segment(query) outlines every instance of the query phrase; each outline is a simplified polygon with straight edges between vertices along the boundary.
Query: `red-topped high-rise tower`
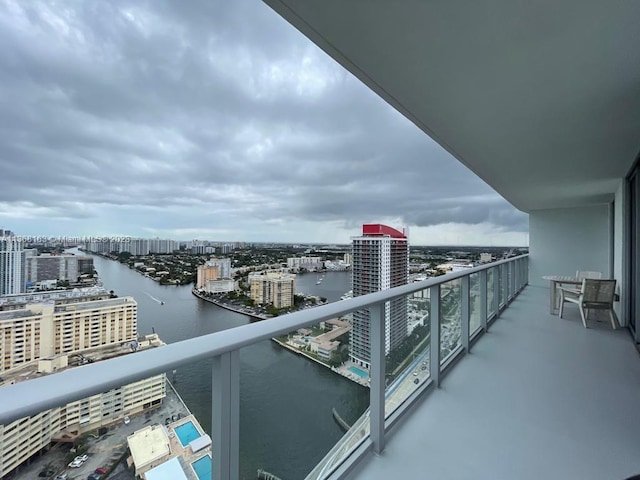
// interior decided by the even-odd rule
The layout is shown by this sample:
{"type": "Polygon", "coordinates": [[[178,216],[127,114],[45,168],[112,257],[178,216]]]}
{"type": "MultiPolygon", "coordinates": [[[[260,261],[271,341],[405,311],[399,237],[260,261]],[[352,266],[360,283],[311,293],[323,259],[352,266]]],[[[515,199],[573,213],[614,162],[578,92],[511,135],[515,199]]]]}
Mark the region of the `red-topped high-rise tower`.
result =
{"type": "MultiPolygon", "coordinates": [[[[352,238],[352,284],[354,297],[407,284],[408,278],[409,254],[408,239],[404,233],[385,225],[377,224],[363,224],[362,236],[352,238]]],[[[387,302],[385,309],[385,354],[397,347],[407,335],[407,301],[405,297],[387,302]]],[[[370,337],[369,324],[370,320],[368,311],[358,311],[353,314],[350,348],[350,357],[353,362],[366,368],[370,368],[370,337]]]]}

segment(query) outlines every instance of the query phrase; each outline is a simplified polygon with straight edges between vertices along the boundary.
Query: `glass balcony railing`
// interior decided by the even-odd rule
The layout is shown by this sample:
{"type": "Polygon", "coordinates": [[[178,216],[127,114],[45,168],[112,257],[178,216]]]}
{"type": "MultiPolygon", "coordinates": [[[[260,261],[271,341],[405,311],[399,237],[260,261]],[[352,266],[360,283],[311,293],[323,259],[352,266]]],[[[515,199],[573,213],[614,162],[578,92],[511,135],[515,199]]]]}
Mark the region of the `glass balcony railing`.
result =
{"type": "MultiPolygon", "coordinates": [[[[236,480],[245,474],[241,466],[246,455],[243,422],[261,422],[260,429],[281,428],[286,419],[272,417],[267,411],[241,411],[242,385],[252,380],[241,366],[260,357],[258,349],[271,347],[271,338],[289,341],[303,328],[313,329],[321,322],[337,318],[350,319],[353,324],[364,319],[370,327],[352,340],[369,349],[364,363],[344,359],[332,368],[346,368],[345,376],[356,375],[358,382],[369,387],[368,400],[355,415],[365,412],[357,419],[343,422],[350,427],[330,451],[313,453],[324,456],[306,477],[310,480],[323,479],[331,475],[340,478],[355,462],[369,451],[383,452],[385,444],[385,431],[413,407],[415,400],[439,385],[442,378],[468,350],[526,284],[528,276],[528,256],[524,255],[415,283],[270,319],[136,353],[134,362],[130,357],[112,359],[0,388],[0,424],[7,425],[19,419],[111,390],[120,386],[169,372],[193,371],[197,364],[201,376],[212,378],[203,391],[188,393],[210,395],[208,412],[193,412],[202,419],[204,429],[212,433],[212,479],[236,480]],[[60,385],[74,386],[61,389],[60,385]]],[[[281,431],[290,441],[301,442],[317,428],[323,427],[312,422],[306,426],[291,425],[281,431]]],[[[271,388],[293,388],[283,375],[282,383],[271,388]]]]}

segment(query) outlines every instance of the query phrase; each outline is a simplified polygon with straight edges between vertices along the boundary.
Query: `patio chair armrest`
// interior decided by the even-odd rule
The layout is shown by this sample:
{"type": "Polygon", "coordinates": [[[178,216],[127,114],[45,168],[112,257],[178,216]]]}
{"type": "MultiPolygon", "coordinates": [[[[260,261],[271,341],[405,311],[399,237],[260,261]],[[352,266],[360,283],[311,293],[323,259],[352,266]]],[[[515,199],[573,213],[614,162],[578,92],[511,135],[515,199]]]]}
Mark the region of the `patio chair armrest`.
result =
{"type": "Polygon", "coordinates": [[[560,286],[559,288],[562,292],[567,293],[578,295],[581,293],[581,289],[579,288],[573,287],[564,287],[560,286]]]}

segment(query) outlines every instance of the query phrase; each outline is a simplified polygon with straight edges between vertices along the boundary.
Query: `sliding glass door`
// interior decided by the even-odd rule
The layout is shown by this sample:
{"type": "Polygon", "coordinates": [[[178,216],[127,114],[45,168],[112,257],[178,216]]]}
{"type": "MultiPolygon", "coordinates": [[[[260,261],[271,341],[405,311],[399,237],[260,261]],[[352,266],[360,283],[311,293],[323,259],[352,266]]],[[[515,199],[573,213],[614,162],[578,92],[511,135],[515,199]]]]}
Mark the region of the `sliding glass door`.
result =
{"type": "Polygon", "coordinates": [[[627,290],[629,295],[629,326],[636,341],[640,341],[640,335],[638,321],[638,316],[640,313],[640,295],[637,294],[640,287],[640,236],[639,232],[640,224],[640,163],[636,161],[636,165],[628,179],[629,202],[628,206],[629,218],[629,236],[628,234],[629,246],[628,254],[629,262],[629,289],[627,290]]]}

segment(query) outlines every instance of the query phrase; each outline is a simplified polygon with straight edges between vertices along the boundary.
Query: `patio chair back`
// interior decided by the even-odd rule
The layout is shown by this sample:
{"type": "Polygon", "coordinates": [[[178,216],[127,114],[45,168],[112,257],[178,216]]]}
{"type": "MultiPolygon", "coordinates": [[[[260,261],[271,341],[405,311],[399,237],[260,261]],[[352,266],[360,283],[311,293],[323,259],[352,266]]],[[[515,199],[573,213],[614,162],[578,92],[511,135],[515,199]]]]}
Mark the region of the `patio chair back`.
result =
{"type": "Polygon", "coordinates": [[[584,279],[583,281],[581,299],[585,307],[592,309],[608,309],[612,307],[615,293],[616,280],[584,279]]]}
{"type": "Polygon", "coordinates": [[[579,271],[579,269],[576,273],[576,277],[578,280],[589,279],[601,279],[602,277],[602,272],[590,271],[579,271]]]}

